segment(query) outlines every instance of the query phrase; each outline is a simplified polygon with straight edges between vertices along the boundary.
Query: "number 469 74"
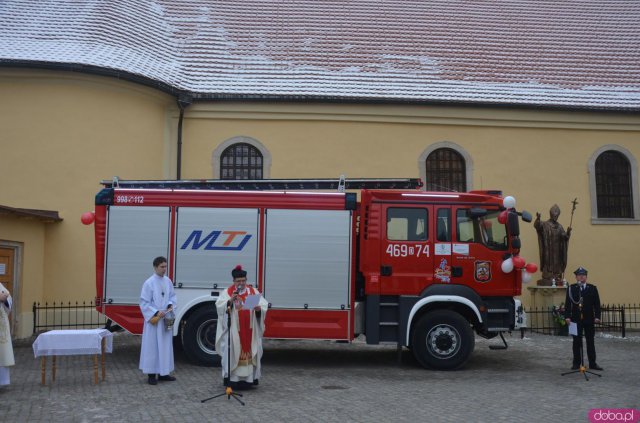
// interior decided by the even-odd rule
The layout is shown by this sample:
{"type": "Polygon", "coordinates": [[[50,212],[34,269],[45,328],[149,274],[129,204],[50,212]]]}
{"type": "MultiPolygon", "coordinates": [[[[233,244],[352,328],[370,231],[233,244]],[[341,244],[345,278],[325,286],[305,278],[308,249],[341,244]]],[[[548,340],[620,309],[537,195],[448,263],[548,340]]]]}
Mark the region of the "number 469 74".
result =
{"type": "Polygon", "coordinates": [[[389,244],[386,250],[386,254],[392,257],[403,257],[416,256],[414,257],[424,256],[429,257],[429,245],[427,244],[424,245],[420,244],[413,245],[401,244],[389,244]]]}

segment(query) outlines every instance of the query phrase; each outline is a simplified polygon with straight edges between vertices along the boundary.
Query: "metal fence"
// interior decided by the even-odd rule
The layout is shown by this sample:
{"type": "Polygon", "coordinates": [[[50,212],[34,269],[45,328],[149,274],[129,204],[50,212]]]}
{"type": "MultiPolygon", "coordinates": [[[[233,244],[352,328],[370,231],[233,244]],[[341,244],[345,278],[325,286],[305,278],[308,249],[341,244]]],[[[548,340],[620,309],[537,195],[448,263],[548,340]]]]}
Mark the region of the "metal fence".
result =
{"type": "MultiPolygon", "coordinates": [[[[603,305],[601,308],[601,322],[595,325],[596,331],[617,334],[623,337],[627,337],[627,332],[632,331],[640,331],[640,305],[635,304],[619,305],[603,305]]],[[[568,330],[567,326],[560,323],[564,320],[563,313],[564,310],[558,307],[551,307],[547,308],[542,308],[526,309],[527,321],[527,326],[526,330],[533,332],[552,335],[567,335],[568,330]]]]}
{"type": "Polygon", "coordinates": [[[90,329],[94,328],[105,327],[107,321],[106,317],[96,311],[94,301],[89,302],[61,303],[54,302],[50,304],[46,302],[43,306],[42,304],[33,302],[33,333],[35,334],[41,331],[57,329],[90,329]]]}
{"type": "MultiPolygon", "coordinates": [[[[107,318],[96,311],[94,301],[81,303],[75,302],[43,304],[33,302],[33,334],[44,330],[59,329],[83,329],[103,327],[107,326],[107,318]]],[[[601,309],[601,323],[596,325],[596,331],[617,334],[625,338],[628,331],[640,331],[640,305],[636,304],[626,305],[604,305],[601,309]]],[[[528,331],[551,335],[567,335],[568,327],[559,323],[564,320],[561,308],[551,307],[549,308],[540,308],[526,309],[527,321],[527,326],[522,332],[528,331]]]]}

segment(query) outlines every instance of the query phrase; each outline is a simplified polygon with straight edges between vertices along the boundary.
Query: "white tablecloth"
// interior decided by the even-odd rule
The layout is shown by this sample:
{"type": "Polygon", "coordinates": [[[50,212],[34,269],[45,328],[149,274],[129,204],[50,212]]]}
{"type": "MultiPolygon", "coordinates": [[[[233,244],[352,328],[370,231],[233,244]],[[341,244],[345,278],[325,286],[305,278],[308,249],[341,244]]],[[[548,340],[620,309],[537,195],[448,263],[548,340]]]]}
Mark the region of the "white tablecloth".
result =
{"type": "Polygon", "coordinates": [[[35,357],[46,356],[97,354],[101,354],[101,345],[102,339],[106,339],[105,352],[112,353],[112,346],[113,334],[109,331],[105,329],[94,329],[92,330],[54,330],[43,333],[39,335],[33,344],[33,348],[35,357]]]}

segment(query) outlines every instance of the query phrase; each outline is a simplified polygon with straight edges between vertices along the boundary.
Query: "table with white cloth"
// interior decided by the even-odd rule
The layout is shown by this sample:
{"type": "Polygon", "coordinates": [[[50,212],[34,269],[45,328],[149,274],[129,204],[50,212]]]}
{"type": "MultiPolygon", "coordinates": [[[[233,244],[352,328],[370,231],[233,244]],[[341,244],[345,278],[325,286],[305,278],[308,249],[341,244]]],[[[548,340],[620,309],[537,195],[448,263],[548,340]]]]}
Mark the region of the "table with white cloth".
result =
{"type": "Polygon", "coordinates": [[[54,330],[43,333],[38,336],[33,344],[33,348],[35,357],[41,357],[41,383],[45,386],[46,378],[46,356],[52,356],[52,381],[55,381],[56,371],[56,356],[73,355],[94,355],[94,378],[96,385],[98,382],[98,355],[101,355],[102,380],[105,381],[105,353],[112,353],[112,345],[113,335],[108,329],[92,329],[90,330],[54,330]]]}

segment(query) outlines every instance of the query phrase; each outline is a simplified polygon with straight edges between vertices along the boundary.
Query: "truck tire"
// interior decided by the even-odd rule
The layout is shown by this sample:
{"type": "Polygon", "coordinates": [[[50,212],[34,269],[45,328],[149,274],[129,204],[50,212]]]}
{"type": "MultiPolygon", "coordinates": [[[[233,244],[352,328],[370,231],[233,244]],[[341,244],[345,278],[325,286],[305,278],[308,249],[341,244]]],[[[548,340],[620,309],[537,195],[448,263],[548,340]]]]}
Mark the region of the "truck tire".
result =
{"type": "Polygon", "coordinates": [[[212,304],[207,306],[199,308],[192,313],[185,322],[181,337],[183,349],[185,354],[190,361],[201,366],[220,366],[221,357],[215,353],[215,340],[217,328],[217,313],[212,304]]]}
{"type": "Polygon", "coordinates": [[[462,367],[467,361],[474,349],[475,339],[472,329],[468,321],[458,313],[448,310],[437,310],[429,312],[420,318],[413,331],[412,340],[413,353],[418,362],[424,367],[441,370],[453,370],[462,367]]]}

